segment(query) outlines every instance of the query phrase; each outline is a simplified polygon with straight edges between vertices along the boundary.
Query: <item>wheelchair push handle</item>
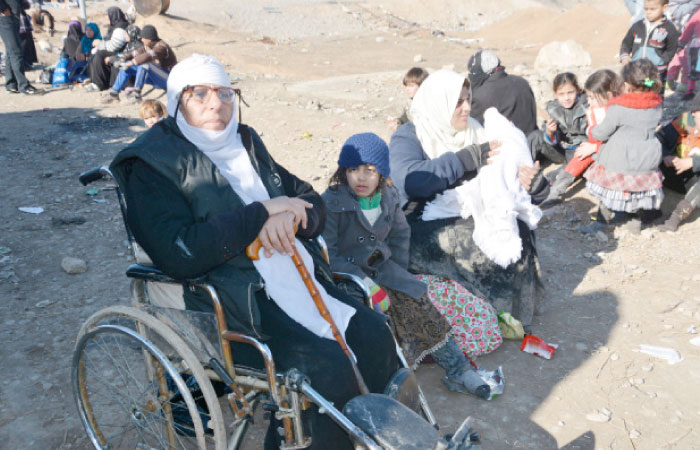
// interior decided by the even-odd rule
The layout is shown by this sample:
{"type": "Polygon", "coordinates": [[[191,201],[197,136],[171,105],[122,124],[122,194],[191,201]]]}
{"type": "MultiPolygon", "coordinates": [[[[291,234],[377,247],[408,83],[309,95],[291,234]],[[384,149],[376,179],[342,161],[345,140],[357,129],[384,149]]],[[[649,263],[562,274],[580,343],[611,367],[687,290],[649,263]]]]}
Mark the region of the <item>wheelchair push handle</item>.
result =
{"type": "Polygon", "coordinates": [[[85,186],[93,182],[101,179],[107,176],[111,177],[111,173],[107,167],[108,166],[99,166],[84,172],[79,175],[79,181],[85,186]]]}
{"type": "MultiPolygon", "coordinates": [[[[304,264],[296,246],[292,245],[293,251],[291,258],[322,317],[329,323],[333,336],[347,356],[359,387],[360,392],[364,395],[370,392],[362,376],[342,334],[340,332],[318,290],[311,275],[304,264]]],[[[259,252],[262,246],[259,237],[246,248],[246,254],[250,259],[254,261],[259,259],[259,252]]]]}

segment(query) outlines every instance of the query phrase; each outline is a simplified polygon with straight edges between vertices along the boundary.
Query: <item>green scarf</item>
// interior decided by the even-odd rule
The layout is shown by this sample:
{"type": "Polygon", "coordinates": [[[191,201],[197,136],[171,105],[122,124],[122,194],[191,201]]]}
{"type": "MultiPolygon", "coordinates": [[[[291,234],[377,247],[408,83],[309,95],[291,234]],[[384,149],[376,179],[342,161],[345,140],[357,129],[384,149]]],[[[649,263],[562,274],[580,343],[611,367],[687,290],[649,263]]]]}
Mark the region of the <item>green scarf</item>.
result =
{"type": "Polygon", "coordinates": [[[360,197],[358,198],[361,210],[370,210],[379,207],[381,200],[381,192],[377,191],[374,195],[367,197],[360,197]]]}

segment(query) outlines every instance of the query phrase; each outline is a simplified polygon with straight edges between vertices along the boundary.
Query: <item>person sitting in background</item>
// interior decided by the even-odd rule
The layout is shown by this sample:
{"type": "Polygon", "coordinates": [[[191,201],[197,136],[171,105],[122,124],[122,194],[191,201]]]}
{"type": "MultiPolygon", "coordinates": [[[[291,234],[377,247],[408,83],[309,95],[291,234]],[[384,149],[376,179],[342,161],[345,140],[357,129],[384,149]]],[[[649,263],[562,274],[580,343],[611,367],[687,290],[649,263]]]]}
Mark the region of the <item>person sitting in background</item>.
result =
{"type": "MultiPolygon", "coordinates": [[[[419,67],[413,67],[404,75],[403,84],[405,92],[411,101],[421,84],[429,75],[428,71],[419,67]]],[[[390,119],[388,125],[389,130],[393,133],[398,129],[398,127],[409,121],[407,108],[403,108],[400,115],[398,117],[390,119]]]]}
{"type": "Polygon", "coordinates": [[[663,182],[664,186],[681,193],[685,194],[684,198],[678,203],[670,216],[659,228],[663,231],[675,232],[681,222],[689,217],[700,204],[700,96],[696,96],[690,104],[687,111],[657,132],[657,137],[662,144],[663,162],[661,169],[664,176],[663,182]]]}
{"type": "Polygon", "coordinates": [[[144,45],[143,49],[138,49],[125,57],[125,61],[121,63],[119,72],[108,96],[103,97],[103,103],[119,100],[119,92],[124,88],[131,77],[135,77],[133,95],[135,101],[140,102],[143,85],[149,83],[156,87],[165,88],[169,72],[176,63],[177,59],[173,51],[167,43],[159,38],[157,31],[152,25],[146,25],[141,32],[141,39],[144,45]]]}
{"type": "Polygon", "coordinates": [[[152,127],[161,120],[167,116],[164,105],[160,101],[156,100],[147,100],[141,103],[139,110],[139,115],[144,122],[147,129],[152,127]]]}
{"type": "Polygon", "coordinates": [[[471,117],[483,124],[485,111],[490,107],[494,107],[526,135],[537,129],[537,117],[535,96],[529,84],[524,78],[508,74],[497,56],[487,50],[482,50],[470,57],[468,63],[469,73],[468,77],[472,87],[471,117]]]}
{"type": "Polygon", "coordinates": [[[99,26],[93,22],[89,22],[85,28],[85,32],[80,41],[80,45],[73,56],[74,61],[87,61],[91,52],[94,40],[101,40],[102,38],[99,26]]]}
{"type": "Polygon", "coordinates": [[[93,56],[90,61],[88,68],[88,73],[91,83],[87,86],[87,90],[92,91],[105,90],[113,83],[110,62],[110,57],[117,54],[125,48],[128,41],[128,35],[126,30],[129,24],[123,11],[117,7],[109,7],[106,13],[106,19],[109,24],[109,28],[102,41],[98,39],[93,40],[93,56]]]}

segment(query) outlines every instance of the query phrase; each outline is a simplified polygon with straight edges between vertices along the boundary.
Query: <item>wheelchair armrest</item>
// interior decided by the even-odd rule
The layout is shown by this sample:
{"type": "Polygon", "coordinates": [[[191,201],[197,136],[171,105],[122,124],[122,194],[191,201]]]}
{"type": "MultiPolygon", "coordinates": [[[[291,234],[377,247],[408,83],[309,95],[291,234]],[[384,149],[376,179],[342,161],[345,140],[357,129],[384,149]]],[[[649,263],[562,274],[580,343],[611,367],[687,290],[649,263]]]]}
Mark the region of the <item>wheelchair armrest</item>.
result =
{"type": "Polygon", "coordinates": [[[347,273],[339,272],[334,272],[333,275],[334,280],[349,283],[355,284],[358,289],[362,292],[365,303],[371,308],[370,300],[371,296],[369,289],[362,279],[356,275],[347,273]]]}
{"type": "Polygon", "coordinates": [[[138,264],[133,264],[127,268],[126,273],[127,277],[139,279],[147,281],[162,282],[174,284],[185,285],[201,284],[204,280],[202,278],[183,280],[177,280],[163,273],[162,271],[155,267],[138,264]]]}

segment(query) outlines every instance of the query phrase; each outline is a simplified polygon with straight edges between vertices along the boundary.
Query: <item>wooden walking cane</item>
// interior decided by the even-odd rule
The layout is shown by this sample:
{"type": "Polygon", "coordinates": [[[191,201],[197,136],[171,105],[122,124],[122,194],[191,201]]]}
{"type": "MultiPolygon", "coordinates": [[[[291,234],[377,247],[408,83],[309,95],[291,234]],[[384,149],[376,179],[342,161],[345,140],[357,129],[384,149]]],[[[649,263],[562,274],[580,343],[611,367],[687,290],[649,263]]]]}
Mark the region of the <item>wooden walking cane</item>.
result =
{"type": "MultiPolygon", "coordinates": [[[[312,277],[305,266],[303,261],[294,244],[292,244],[293,252],[291,257],[311,296],[322,317],[329,323],[333,336],[348,357],[360,391],[362,395],[368,394],[369,391],[343,336],[340,332],[331,315],[318,290],[312,277]]],[[[252,260],[259,260],[259,252],[262,246],[261,241],[258,238],[246,248],[246,255],[252,260]]]]}

